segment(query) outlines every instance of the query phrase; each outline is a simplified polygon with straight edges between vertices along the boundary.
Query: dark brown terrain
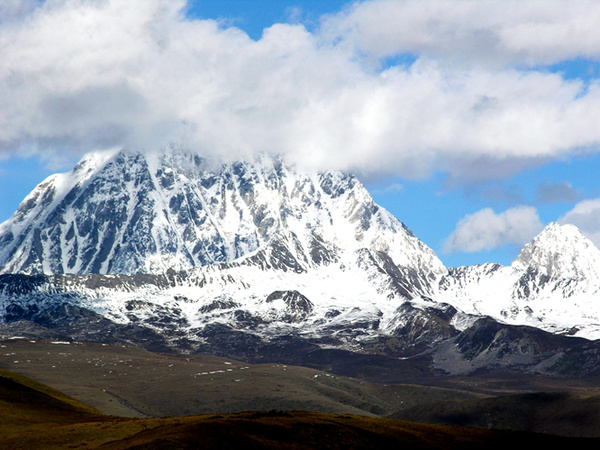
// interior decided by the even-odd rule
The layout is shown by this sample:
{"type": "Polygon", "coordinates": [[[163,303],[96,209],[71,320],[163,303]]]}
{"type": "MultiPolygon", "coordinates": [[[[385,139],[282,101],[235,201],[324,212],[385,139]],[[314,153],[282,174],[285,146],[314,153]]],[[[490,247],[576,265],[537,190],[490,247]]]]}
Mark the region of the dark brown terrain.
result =
{"type": "Polygon", "coordinates": [[[334,374],[310,368],[280,364],[255,364],[214,356],[152,353],[133,346],[21,339],[0,341],[0,368],[9,369],[2,374],[2,441],[1,448],[67,448],[66,444],[83,448],[176,448],[196,448],[200,435],[204,446],[215,446],[242,439],[249,448],[276,448],[284,442],[287,448],[380,448],[399,442],[410,442],[413,448],[465,448],[483,445],[508,445],[518,439],[545,445],[560,436],[582,448],[600,443],[595,438],[600,437],[600,395],[597,380],[541,377],[528,375],[463,377],[440,376],[401,384],[383,384],[334,374]]]}
{"type": "Polygon", "coordinates": [[[88,343],[74,343],[14,339],[0,342],[0,368],[11,370],[35,379],[76,398],[108,414],[133,417],[177,416],[195,414],[230,413],[253,410],[297,410],[371,416],[386,416],[406,408],[433,401],[479,398],[484,394],[474,394],[462,389],[442,388],[412,384],[378,384],[303,367],[272,363],[264,364],[252,364],[228,358],[204,355],[158,354],[130,346],[116,346],[88,343]]]}
{"type": "Polygon", "coordinates": [[[139,449],[175,449],[243,447],[253,449],[285,448],[298,449],[375,449],[405,446],[414,449],[500,448],[510,445],[577,445],[579,449],[596,448],[600,442],[596,439],[558,437],[544,434],[480,429],[464,427],[427,425],[397,420],[345,414],[330,414],[309,412],[275,411],[160,418],[125,418],[106,415],[49,387],[13,372],[0,370],[0,446],[4,449],[62,449],[66,448],[139,449]]]}

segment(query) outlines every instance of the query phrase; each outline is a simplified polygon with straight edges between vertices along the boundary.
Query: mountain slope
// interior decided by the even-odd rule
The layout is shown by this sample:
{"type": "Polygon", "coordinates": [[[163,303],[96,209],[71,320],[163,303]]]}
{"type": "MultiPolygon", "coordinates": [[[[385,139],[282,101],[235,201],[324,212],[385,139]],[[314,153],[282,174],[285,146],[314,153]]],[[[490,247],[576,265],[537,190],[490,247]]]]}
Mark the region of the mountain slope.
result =
{"type": "Polygon", "coordinates": [[[232,262],[257,251],[278,252],[276,259],[288,258],[287,265],[296,271],[338,260],[342,252],[351,252],[361,248],[386,252],[397,264],[427,273],[439,273],[445,270],[433,252],[423,244],[399,221],[375,204],[359,181],[350,175],[340,173],[304,174],[287,167],[277,158],[262,156],[251,162],[218,165],[190,153],[172,149],[162,154],[121,153],[88,155],[70,173],[54,175],[42,183],[26,198],[12,217],[0,226],[0,266],[3,273],[51,274],[66,273],[161,273],[169,269],[178,271],[211,264],[232,262]]]}
{"type": "Polygon", "coordinates": [[[377,338],[382,334],[400,334],[417,323],[430,323],[434,329],[425,335],[416,332],[402,345],[416,349],[453,334],[455,330],[418,305],[434,305],[432,298],[446,270],[433,251],[420,242],[404,225],[375,203],[355,176],[337,172],[305,174],[283,164],[279,158],[263,155],[252,161],[219,164],[174,148],[160,154],[118,152],[87,155],[70,173],[55,175],[38,186],[24,201],[13,217],[0,226],[0,310],[7,325],[25,321],[78,338],[143,339],[155,348],[199,349],[218,341],[224,346],[228,340],[254,341],[298,334],[316,339],[330,339],[333,346],[353,347],[357,340],[377,338]]]}
{"type": "Polygon", "coordinates": [[[450,269],[449,276],[442,281],[440,294],[450,303],[468,313],[489,316],[508,323],[533,326],[557,333],[574,334],[595,339],[600,337],[600,251],[574,226],[551,223],[523,249],[512,265],[507,267],[494,264],[450,269]]]}
{"type": "Polygon", "coordinates": [[[556,223],[551,223],[523,249],[512,267],[525,273],[520,277],[518,287],[514,290],[513,297],[521,299],[532,299],[552,296],[566,298],[585,292],[594,295],[600,290],[600,250],[589,240],[573,225],[560,225],[556,223]]]}
{"type": "Polygon", "coordinates": [[[375,449],[408,446],[415,449],[446,449],[513,445],[517,443],[542,446],[550,444],[575,445],[580,449],[595,448],[598,441],[581,438],[568,438],[529,433],[429,425],[384,418],[296,411],[253,411],[234,414],[226,414],[138,419],[109,416],[87,412],[92,408],[75,408],[63,394],[56,397],[47,394],[53,390],[36,382],[32,389],[30,379],[3,371],[0,376],[0,446],[4,449],[40,448],[48,449],[83,448],[121,449],[162,448],[196,449],[201,439],[202,448],[236,448],[242,441],[246,447],[258,449],[292,448],[297,449],[375,449]]]}
{"type": "MultiPolygon", "coordinates": [[[[87,155],[72,172],[51,176],[32,191],[9,220],[0,225],[0,315],[5,333],[109,342],[131,342],[152,350],[212,353],[234,357],[302,362],[312,351],[332,349],[405,358],[422,357],[438,369],[457,374],[492,366],[544,372],[568,352],[568,341],[554,341],[547,352],[538,351],[549,338],[543,333],[531,333],[517,326],[527,325],[553,333],[600,338],[600,307],[595,300],[599,292],[600,252],[573,227],[551,224],[525,248],[510,268],[495,264],[446,269],[435,254],[394,217],[376,204],[356,178],[340,172],[304,173],[285,165],[280,158],[263,155],[250,161],[220,164],[174,147],[158,155],[120,151],[87,155]],[[516,336],[524,345],[513,345],[506,336],[516,336]],[[488,344],[482,348],[476,340],[485,335],[488,344]]],[[[592,374],[597,351],[594,346],[582,360],[592,374]]]]}

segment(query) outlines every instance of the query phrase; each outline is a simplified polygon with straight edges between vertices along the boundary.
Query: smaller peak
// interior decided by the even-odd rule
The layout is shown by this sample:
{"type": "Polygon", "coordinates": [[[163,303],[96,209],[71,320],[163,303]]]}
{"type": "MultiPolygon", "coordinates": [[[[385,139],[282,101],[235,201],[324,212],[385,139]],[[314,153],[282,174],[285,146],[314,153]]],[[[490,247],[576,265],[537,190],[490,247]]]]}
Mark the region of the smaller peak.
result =
{"type": "MultiPolygon", "coordinates": [[[[561,224],[557,222],[550,222],[528,245],[540,247],[554,247],[561,246],[571,243],[586,243],[588,240],[576,226],[571,224],[561,224]]],[[[590,240],[589,244],[593,245],[590,240]]]]}
{"type": "Polygon", "coordinates": [[[529,243],[525,246],[513,264],[513,267],[524,269],[531,268],[542,269],[550,276],[558,272],[566,277],[583,273],[600,273],[600,250],[572,224],[562,224],[553,222],[548,225],[529,243]]]}
{"type": "Polygon", "coordinates": [[[550,222],[545,228],[544,226],[543,232],[547,231],[551,231],[558,230],[562,228],[562,226],[560,223],[556,222],[550,222]]]}
{"type": "Polygon", "coordinates": [[[566,237],[571,236],[582,236],[581,232],[575,225],[569,224],[561,224],[557,222],[551,222],[543,229],[539,236],[546,234],[559,234],[566,237]]]}

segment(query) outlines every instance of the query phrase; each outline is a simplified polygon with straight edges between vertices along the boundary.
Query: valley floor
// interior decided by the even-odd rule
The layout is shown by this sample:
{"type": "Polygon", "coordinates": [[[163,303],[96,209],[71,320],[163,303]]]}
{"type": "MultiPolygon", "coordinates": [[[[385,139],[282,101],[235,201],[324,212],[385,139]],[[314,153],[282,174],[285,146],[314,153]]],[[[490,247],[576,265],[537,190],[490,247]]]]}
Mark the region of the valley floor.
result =
{"type": "MultiPolygon", "coordinates": [[[[54,412],[40,416],[39,400],[33,408],[38,416],[24,420],[2,420],[2,439],[8,448],[45,448],[25,445],[56,433],[58,443],[73,435],[74,442],[89,433],[113,435],[117,441],[143,433],[154,436],[185,435],[191,444],[194,433],[222,433],[225,427],[229,433],[259,433],[265,440],[268,433],[279,433],[291,426],[313,439],[332,433],[349,434],[345,428],[370,429],[389,437],[422,432],[414,422],[462,426],[458,428],[431,428],[442,433],[466,433],[464,440],[480,436],[485,440],[492,437],[491,429],[508,429],[569,437],[600,438],[600,383],[592,379],[568,379],[519,375],[478,377],[443,377],[415,380],[409,384],[381,384],[310,368],[276,363],[253,364],[228,358],[204,355],[157,354],[131,346],[24,339],[0,340],[0,369],[8,369],[13,376],[28,377],[42,383],[62,401],[67,397],[86,413],[77,412],[74,421],[48,423],[47,417],[62,417],[54,412]],[[472,431],[460,431],[466,424],[472,431]],[[251,413],[247,411],[271,411],[267,413],[251,413]]],[[[16,408],[5,388],[1,404],[5,419],[16,408]]],[[[512,434],[507,432],[499,440],[512,439],[512,434]]],[[[456,435],[452,441],[463,442],[456,435]]]]}
{"type": "Polygon", "coordinates": [[[105,415],[51,388],[12,372],[1,370],[0,375],[0,446],[4,449],[62,449],[66,448],[105,449],[169,449],[222,448],[269,449],[283,448],[298,449],[376,449],[408,446],[412,449],[500,448],[518,443],[522,445],[577,445],[579,449],[598,448],[599,439],[567,438],[541,434],[460,427],[427,425],[398,420],[352,415],[329,414],[310,412],[275,411],[160,418],[123,418],[105,415]]]}

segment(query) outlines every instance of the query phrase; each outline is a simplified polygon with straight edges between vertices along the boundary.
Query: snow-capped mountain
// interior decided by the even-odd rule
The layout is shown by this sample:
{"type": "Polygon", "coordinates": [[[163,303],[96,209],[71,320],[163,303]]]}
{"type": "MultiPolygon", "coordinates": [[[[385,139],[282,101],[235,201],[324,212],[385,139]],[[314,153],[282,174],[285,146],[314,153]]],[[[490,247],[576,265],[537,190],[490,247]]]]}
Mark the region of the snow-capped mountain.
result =
{"type": "Polygon", "coordinates": [[[568,333],[595,339],[600,337],[600,250],[574,226],[551,223],[543,231],[524,247],[515,261],[508,267],[495,264],[450,269],[448,278],[443,281],[440,295],[444,296],[448,302],[469,313],[488,316],[513,324],[526,324],[553,332],[568,333]]]}
{"type": "Polygon", "coordinates": [[[596,293],[600,285],[600,250],[589,240],[573,225],[560,225],[553,222],[528,244],[523,249],[513,265],[516,269],[526,273],[519,279],[519,285],[514,294],[515,298],[528,299],[534,299],[553,295],[568,298],[583,292],[596,293]]]}
{"type": "MultiPolygon", "coordinates": [[[[406,226],[376,204],[356,177],[341,172],[303,173],[287,165],[279,158],[265,155],[243,162],[219,163],[173,147],[164,153],[150,154],[121,151],[89,154],[71,172],[48,177],[22,203],[14,215],[0,226],[0,312],[5,329],[86,339],[122,340],[151,348],[219,352],[260,352],[275,340],[295,339],[311,346],[408,356],[427,350],[437,355],[440,367],[474,367],[473,353],[495,348],[495,355],[509,355],[537,347],[528,333],[491,331],[507,326],[531,326],[553,333],[600,339],[600,251],[573,226],[551,224],[525,248],[510,267],[493,264],[448,269],[406,226]],[[485,333],[492,333],[489,347],[471,343],[485,333]],[[505,337],[519,335],[529,344],[517,345],[505,337]],[[459,358],[470,360],[470,364],[457,363],[459,358]]],[[[526,360],[537,368],[541,360],[533,350],[526,360]]]]}
{"type": "Polygon", "coordinates": [[[358,179],[340,172],[306,174],[285,165],[280,159],[264,155],[252,161],[220,165],[174,148],[163,154],[121,153],[88,155],[70,173],[55,175],[43,182],[25,199],[13,217],[0,226],[0,261],[3,273],[49,275],[17,299],[4,288],[4,317],[32,319],[57,302],[85,308],[119,324],[142,324],[160,333],[176,325],[190,340],[199,339],[197,331],[220,322],[238,330],[260,325],[262,335],[279,335],[298,331],[316,336],[343,335],[369,337],[406,325],[400,307],[406,302],[430,302],[446,270],[433,251],[416,238],[401,222],[375,203],[358,179]]]}
{"type": "Polygon", "coordinates": [[[277,260],[298,271],[335,261],[361,248],[384,252],[392,258],[395,264],[428,276],[446,272],[440,260],[399,221],[374,203],[365,189],[355,177],[337,172],[314,174],[299,174],[276,158],[264,155],[251,162],[218,165],[190,153],[172,149],[162,155],[120,152],[91,154],[84,158],[72,172],[52,176],[39,185],[22,203],[13,217],[0,226],[0,273],[53,274],[161,273],[169,269],[177,271],[219,263],[229,263],[245,257],[264,258],[265,265],[277,260]],[[271,252],[284,252],[273,259],[271,252]]]}

